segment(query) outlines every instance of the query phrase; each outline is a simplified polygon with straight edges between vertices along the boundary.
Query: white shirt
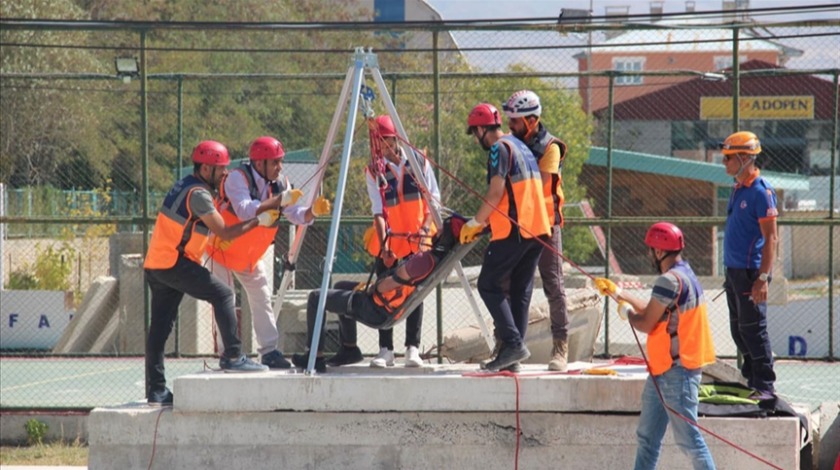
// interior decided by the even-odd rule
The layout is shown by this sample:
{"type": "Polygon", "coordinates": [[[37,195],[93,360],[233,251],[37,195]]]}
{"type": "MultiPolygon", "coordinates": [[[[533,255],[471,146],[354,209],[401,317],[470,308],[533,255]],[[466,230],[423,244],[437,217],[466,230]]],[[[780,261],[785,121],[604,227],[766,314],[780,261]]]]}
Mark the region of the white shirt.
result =
{"type": "MultiPolygon", "coordinates": [[[[227,176],[224,187],[226,195],[236,216],[243,221],[256,217],[256,212],[261,203],[270,197],[268,182],[251,166],[251,171],[260,200],[251,199],[248,183],[244,174],[240,171],[232,171],[227,176]]],[[[305,214],[308,209],[297,204],[285,207],[283,213],[290,222],[295,225],[310,225],[314,219],[306,223],[305,214]]]]}

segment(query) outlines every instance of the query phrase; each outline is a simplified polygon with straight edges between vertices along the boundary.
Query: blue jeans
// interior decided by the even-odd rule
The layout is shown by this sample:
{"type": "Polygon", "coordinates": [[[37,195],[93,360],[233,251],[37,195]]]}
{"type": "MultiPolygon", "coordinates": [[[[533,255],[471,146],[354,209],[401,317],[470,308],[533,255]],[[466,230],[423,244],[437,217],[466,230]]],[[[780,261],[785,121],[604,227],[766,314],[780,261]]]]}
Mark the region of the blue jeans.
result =
{"type": "Polygon", "coordinates": [[[689,420],[696,422],[698,405],[698,391],[701,375],[700,369],[688,370],[675,363],[668,371],[657,377],[648,377],[643,391],[641,415],[637,429],[638,445],[634,469],[638,470],[655,469],[660,452],[663,437],[670,422],[676,444],[684,454],[690,457],[694,469],[716,469],[712,457],[699,429],[695,426],[676,416],[665,408],[660,400],[653,382],[655,380],[666,404],[689,420]]]}

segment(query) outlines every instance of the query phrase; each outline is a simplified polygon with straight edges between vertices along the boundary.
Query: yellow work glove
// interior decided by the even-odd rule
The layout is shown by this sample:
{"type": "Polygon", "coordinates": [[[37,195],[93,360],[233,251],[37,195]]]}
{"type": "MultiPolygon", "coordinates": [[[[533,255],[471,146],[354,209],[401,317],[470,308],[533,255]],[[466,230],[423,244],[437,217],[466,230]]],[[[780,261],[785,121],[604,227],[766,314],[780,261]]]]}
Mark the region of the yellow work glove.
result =
{"type": "Polygon", "coordinates": [[[317,216],[328,215],[331,211],[331,205],[330,201],[322,196],[319,196],[314,202],[311,208],[313,216],[317,216]]]}
{"type": "Polygon", "coordinates": [[[604,278],[595,278],[594,281],[596,287],[601,295],[608,296],[617,296],[621,294],[622,290],[613,282],[608,279],[604,278]]]}
{"type": "Polygon", "coordinates": [[[223,251],[227,250],[233,242],[230,240],[224,240],[217,236],[213,236],[213,247],[218,250],[223,251]]]}
{"type": "Polygon", "coordinates": [[[284,207],[295,204],[299,198],[303,196],[303,192],[298,189],[287,189],[281,193],[281,201],[280,203],[281,207],[284,207]]]}
{"type": "Polygon", "coordinates": [[[460,234],[460,240],[461,244],[467,244],[473,242],[481,233],[484,229],[485,225],[479,222],[475,218],[471,218],[461,229],[460,234]]]}
{"type": "Polygon", "coordinates": [[[633,308],[628,302],[624,301],[620,301],[617,306],[617,310],[618,314],[621,319],[626,321],[631,313],[633,312],[633,308]]]}
{"type": "Polygon", "coordinates": [[[353,291],[359,292],[363,292],[367,290],[367,282],[363,282],[365,281],[358,283],[353,289],[353,291]]]}
{"type": "Polygon", "coordinates": [[[273,226],[281,214],[278,210],[268,210],[259,214],[257,217],[260,226],[267,227],[273,226]]]}

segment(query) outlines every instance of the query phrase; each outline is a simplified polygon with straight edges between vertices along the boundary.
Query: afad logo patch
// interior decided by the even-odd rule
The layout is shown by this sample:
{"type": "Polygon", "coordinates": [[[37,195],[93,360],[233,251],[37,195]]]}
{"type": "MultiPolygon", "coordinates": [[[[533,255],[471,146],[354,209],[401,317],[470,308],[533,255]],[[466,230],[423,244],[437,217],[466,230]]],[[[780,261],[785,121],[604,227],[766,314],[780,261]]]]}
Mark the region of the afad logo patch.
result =
{"type": "Polygon", "coordinates": [[[740,209],[746,209],[747,207],[747,202],[744,200],[742,200],[740,204],[740,209]]]}

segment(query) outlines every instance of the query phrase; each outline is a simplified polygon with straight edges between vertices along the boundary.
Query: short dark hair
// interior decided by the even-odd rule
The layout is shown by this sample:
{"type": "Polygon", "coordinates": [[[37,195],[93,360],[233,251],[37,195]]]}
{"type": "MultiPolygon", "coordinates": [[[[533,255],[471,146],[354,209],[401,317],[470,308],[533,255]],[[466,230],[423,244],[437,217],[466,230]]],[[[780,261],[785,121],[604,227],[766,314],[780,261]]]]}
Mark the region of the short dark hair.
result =
{"type": "Polygon", "coordinates": [[[199,173],[201,166],[204,164],[200,163],[194,163],[194,168],[193,172],[195,173],[199,173]]]}

